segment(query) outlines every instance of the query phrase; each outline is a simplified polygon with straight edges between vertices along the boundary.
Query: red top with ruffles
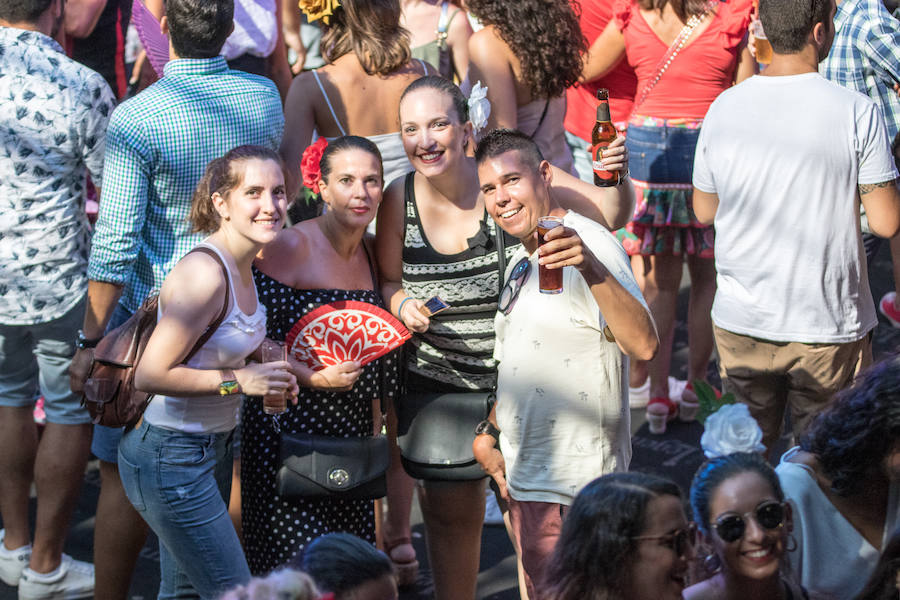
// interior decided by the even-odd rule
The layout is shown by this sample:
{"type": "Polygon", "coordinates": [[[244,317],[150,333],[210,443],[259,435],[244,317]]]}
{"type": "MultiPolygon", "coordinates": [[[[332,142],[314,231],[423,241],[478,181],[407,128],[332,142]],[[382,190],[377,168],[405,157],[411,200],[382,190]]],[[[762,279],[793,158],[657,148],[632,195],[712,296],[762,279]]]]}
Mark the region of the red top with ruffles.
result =
{"type": "MultiPolygon", "coordinates": [[[[713,101],[720,93],[732,85],[738,60],[738,48],[747,34],[753,0],[724,0],[715,6],[716,15],[706,28],[683,47],[641,106],[637,107],[636,114],[664,118],[689,118],[702,119],[713,101]]],[[[656,77],[659,63],[666,54],[668,47],[651,28],[641,13],[638,4],[632,0],[615,0],[613,11],[615,21],[624,34],[627,60],[634,70],[638,79],[636,97],[640,94],[649,81],[656,77]]]]}
{"type": "MultiPolygon", "coordinates": [[[[567,108],[564,124],[566,130],[577,135],[588,142],[596,119],[597,100],[596,93],[599,88],[609,89],[609,104],[613,122],[625,122],[630,114],[634,98],[637,79],[631,67],[623,60],[611,71],[602,77],[582,84],[577,83],[566,90],[567,108]]],[[[589,46],[602,32],[613,16],[612,3],[606,0],[570,0],[574,6],[580,4],[580,26],[589,46]]]]}

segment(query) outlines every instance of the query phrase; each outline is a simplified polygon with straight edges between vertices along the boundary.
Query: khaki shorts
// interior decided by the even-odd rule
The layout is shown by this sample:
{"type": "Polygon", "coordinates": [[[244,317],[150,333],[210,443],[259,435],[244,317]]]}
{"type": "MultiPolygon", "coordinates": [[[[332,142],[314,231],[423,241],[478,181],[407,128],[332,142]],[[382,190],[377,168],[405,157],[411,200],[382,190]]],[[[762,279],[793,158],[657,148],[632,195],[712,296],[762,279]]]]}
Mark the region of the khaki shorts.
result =
{"type": "Polygon", "coordinates": [[[763,443],[768,450],[780,436],[785,410],[790,409],[792,428],[795,438],[803,433],[813,418],[829,405],[834,394],[850,385],[857,373],[872,363],[871,333],[854,342],[842,344],[808,344],[796,342],[778,342],[737,334],[714,326],[715,341],[719,357],[720,371],[725,391],[732,392],[738,400],[746,404],[763,431],[763,443]]]}

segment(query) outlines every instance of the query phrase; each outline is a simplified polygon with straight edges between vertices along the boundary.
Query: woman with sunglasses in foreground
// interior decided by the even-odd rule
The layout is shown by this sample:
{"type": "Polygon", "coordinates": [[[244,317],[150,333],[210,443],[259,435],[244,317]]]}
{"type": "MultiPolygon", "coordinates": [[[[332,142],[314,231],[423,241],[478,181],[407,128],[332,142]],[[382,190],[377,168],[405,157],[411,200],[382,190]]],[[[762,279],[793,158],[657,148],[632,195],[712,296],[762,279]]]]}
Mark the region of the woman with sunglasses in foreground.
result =
{"type": "Polygon", "coordinates": [[[798,447],[786,453],[776,471],[793,510],[798,549],[789,556],[792,567],[803,585],[813,597],[853,598],[860,592],[878,564],[879,556],[897,525],[900,513],[900,360],[896,356],[879,363],[857,378],[853,386],[838,394],[832,406],[813,422],[798,447]]]}
{"type": "Polygon", "coordinates": [[[807,597],[805,592],[785,574],[782,568],[784,556],[797,547],[792,531],[791,508],[786,502],[776,474],[761,455],[756,453],[734,453],[709,460],[698,471],[692,484],[690,498],[694,519],[698,527],[701,539],[713,551],[703,562],[714,571],[712,577],[685,590],[685,600],[765,599],[770,600],[799,600],[807,597]]]}
{"type": "Polygon", "coordinates": [[[651,475],[633,472],[610,474],[594,480],[582,489],[567,512],[556,547],[545,572],[544,600],[681,600],[689,561],[693,554],[694,529],[687,521],[679,488],[673,482],[651,475]]]}

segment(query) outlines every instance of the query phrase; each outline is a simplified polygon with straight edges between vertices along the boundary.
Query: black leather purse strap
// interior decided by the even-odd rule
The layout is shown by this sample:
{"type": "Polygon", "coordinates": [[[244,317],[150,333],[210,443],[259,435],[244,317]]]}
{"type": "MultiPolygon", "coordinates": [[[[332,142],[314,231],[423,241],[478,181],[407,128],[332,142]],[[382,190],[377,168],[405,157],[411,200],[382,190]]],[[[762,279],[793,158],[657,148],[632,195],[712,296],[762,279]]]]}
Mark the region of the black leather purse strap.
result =
{"type": "Polygon", "coordinates": [[[495,232],[496,244],[498,255],[499,286],[498,293],[498,300],[505,284],[506,256],[505,253],[505,247],[504,232],[496,222],[494,222],[494,228],[495,232]]]}

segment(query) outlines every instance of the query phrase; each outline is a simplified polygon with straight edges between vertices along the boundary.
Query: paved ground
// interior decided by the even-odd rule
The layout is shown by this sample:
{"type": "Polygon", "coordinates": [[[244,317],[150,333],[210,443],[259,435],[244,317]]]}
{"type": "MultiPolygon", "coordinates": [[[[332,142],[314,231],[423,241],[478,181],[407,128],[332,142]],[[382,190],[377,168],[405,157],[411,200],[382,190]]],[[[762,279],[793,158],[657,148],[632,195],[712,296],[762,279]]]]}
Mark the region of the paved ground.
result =
{"type": "MultiPolygon", "coordinates": [[[[635,414],[634,468],[666,474],[683,486],[689,485],[690,478],[702,459],[699,447],[699,438],[702,430],[698,424],[673,424],[664,436],[650,436],[646,431],[646,426],[636,427],[642,416],[639,412],[635,414]]],[[[515,574],[515,563],[512,547],[502,527],[491,526],[484,529],[479,577],[478,598],[496,600],[514,600],[518,598],[515,574]]],[[[88,470],[65,550],[78,559],[91,560],[93,538],[94,516],[99,488],[99,475],[94,464],[88,470]]],[[[158,556],[155,539],[151,538],[141,554],[130,595],[133,600],[149,600],[156,597],[158,586],[158,556]]],[[[414,543],[423,566],[416,588],[400,595],[403,600],[416,600],[430,598],[431,582],[424,545],[421,520],[417,512],[414,516],[414,543]]],[[[892,282],[891,267],[886,243],[870,270],[873,292],[876,303],[883,293],[889,290],[892,282]]],[[[891,328],[879,314],[880,324],[875,332],[874,341],[876,359],[896,350],[900,345],[900,330],[891,328]]],[[[681,378],[686,377],[686,332],[682,323],[676,330],[673,374],[681,378]]],[[[12,600],[16,598],[15,589],[0,583],[0,600],[12,600]]],[[[683,292],[680,299],[682,315],[687,294],[683,292]]],[[[711,375],[716,376],[712,366],[711,375]]]]}

